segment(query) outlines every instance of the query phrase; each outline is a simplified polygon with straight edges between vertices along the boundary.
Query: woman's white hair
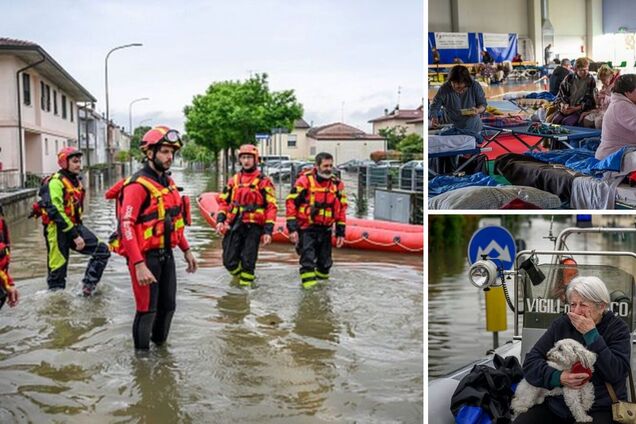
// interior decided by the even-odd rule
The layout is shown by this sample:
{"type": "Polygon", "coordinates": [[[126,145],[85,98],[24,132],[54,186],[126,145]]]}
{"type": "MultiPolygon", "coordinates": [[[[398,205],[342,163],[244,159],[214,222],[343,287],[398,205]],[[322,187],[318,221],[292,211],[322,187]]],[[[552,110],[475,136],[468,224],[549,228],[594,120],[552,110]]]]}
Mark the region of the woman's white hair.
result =
{"type": "Polygon", "coordinates": [[[608,290],[604,282],[600,278],[592,276],[580,276],[573,279],[568,285],[566,292],[566,297],[569,301],[571,294],[575,292],[584,299],[596,304],[604,303],[606,305],[610,303],[610,298],[608,290]]]}

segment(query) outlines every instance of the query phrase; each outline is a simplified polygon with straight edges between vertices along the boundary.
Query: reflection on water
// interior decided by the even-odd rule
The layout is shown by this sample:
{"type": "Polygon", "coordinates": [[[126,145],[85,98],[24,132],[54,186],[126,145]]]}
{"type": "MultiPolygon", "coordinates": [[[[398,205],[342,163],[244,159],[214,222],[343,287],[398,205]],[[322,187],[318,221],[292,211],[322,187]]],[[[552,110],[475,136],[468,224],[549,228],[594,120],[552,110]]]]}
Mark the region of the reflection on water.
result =
{"type": "MultiPolygon", "coordinates": [[[[492,335],[486,331],[484,295],[469,282],[468,275],[467,247],[470,237],[466,237],[461,243],[429,251],[428,308],[428,370],[431,377],[444,375],[481,357],[492,347],[492,335]]],[[[636,247],[636,236],[591,234],[583,236],[571,236],[566,244],[570,250],[593,250],[634,251],[636,247]]],[[[550,226],[549,217],[536,217],[527,221],[523,220],[518,222],[510,228],[514,237],[525,241],[528,249],[538,249],[551,250],[554,244],[545,238],[549,234],[550,226]]],[[[586,257],[580,261],[591,264],[605,263],[617,266],[633,274],[636,270],[634,261],[623,258],[610,258],[586,257]]],[[[554,223],[553,232],[556,237],[563,229],[574,226],[573,218],[567,216],[554,223]]],[[[513,337],[513,313],[507,309],[508,330],[499,334],[500,344],[513,337]]],[[[604,221],[603,226],[629,225],[633,227],[633,217],[621,221],[621,217],[612,217],[604,221]]],[[[512,296],[512,282],[508,282],[508,286],[512,296]]],[[[549,261],[550,257],[542,256],[542,261],[549,261]]]]}
{"type": "MultiPolygon", "coordinates": [[[[297,257],[291,245],[275,244],[262,250],[257,268],[258,288],[249,291],[230,285],[231,279],[221,265],[220,240],[194,208],[192,226],[187,229],[188,238],[203,268],[195,275],[186,275],[182,254],[175,253],[179,281],[176,312],[167,345],[142,355],[134,353],[131,330],[135,307],[124,259],[113,255],[95,297],[86,299],[78,295],[86,258],[72,253],[67,290],[50,293],[45,290],[45,252],[40,228],[32,222],[22,221],[14,231],[13,274],[33,279],[17,281],[23,300],[17,309],[4,308],[0,313],[0,422],[115,422],[119,423],[226,422],[313,422],[418,423],[422,421],[423,381],[422,257],[345,249],[334,251],[335,266],[330,281],[310,293],[299,289],[297,257]]],[[[105,239],[115,226],[113,204],[102,200],[104,187],[91,193],[86,224],[105,239]]],[[[175,170],[174,178],[194,199],[200,192],[217,189],[210,176],[175,170]]]]}

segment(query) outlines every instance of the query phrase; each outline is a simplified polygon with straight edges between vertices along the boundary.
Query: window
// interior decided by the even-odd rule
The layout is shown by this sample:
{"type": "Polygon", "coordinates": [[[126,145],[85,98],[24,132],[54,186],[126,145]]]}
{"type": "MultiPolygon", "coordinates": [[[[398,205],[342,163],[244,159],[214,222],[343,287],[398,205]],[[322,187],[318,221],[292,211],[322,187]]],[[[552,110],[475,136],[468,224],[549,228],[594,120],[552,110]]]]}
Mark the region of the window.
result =
{"type": "Polygon", "coordinates": [[[62,106],[62,117],[63,119],[67,119],[67,100],[65,95],[63,95],[61,96],[62,106]]]}
{"type": "Polygon", "coordinates": [[[297,135],[295,134],[288,134],[287,141],[287,147],[293,147],[293,148],[297,147],[297,135]]]}
{"type": "Polygon", "coordinates": [[[45,138],[45,155],[49,155],[49,149],[48,138],[45,138]]]}
{"type": "Polygon", "coordinates": [[[31,94],[30,79],[30,75],[27,73],[23,73],[22,75],[23,91],[23,101],[25,105],[30,106],[31,104],[31,94]]]}
{"type": "Polygon", "coordinates": [[[74,106],[72,102],[73,101],[69,101],[70,113],[70,121],[73,122],[74,122],[74,106]]]}
{"type": "Polygon", "coordinates": [[[42,110],[46,110],[46,93],[45,86],[44,82],[41,81],[40,86],[41,84],[41,108],[42,110]]]}
{"type": "Polygon", "coordinates": [[[57,115],[58,115],[58,108],[57,95],[57,91],[55,90],[53,90],[53,100],[54,114],[57,115]]]}
{"type": "Polygon", "coordinates": [[[315,155],[316,153],[316,148],[317,147],[313,146],[311,147],[310,148],[310,155],[315,155]]]}
{"type": "Polygon", "coordinates": [[[55,142],[55,152],[57,153],[59,150],[59,140],[56,139],[55,142]]]}
{"type": "Polygon", "coordinates": [[[49,113],[51,110],[51,90],[49,85],[47,84],[45,84],[46,92],[46,109],[49,113]]]}

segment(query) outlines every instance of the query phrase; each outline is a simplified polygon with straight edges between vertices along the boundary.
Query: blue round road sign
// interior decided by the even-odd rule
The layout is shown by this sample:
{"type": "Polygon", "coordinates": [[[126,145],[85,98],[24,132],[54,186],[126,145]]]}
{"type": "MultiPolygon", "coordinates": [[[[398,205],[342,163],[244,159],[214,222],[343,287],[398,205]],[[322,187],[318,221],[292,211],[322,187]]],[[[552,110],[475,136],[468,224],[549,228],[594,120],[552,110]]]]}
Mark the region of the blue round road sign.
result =
{"type": "Polygon", "coordinates": [[[487,226],[476,231],[473,235],[468,246],[468,257],[470,264],[482,259],[485,254],[489,259],[494,261],[497,266],[501,266],[505,271],[513,268],[516,251],[515,240],[508,230],[499,226],[487,226]]]}

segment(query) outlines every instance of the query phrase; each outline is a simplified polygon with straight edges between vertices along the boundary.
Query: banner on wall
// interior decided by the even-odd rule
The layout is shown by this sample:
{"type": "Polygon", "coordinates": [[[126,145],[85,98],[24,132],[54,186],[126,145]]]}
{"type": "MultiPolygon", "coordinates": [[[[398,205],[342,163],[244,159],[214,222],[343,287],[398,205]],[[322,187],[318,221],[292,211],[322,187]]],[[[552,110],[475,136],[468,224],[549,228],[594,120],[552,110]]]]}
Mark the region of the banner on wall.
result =
{"type": "Polygon", "coordinates": [[[496,62],[511,61],[517,51],[518,36],[514,33],[507,34],[487,33],[458,33],[436,32],[429,32],[428,42],[429,40],[428,63],[433,64],[432,48],[437,48],[440,55],[440,63],[445,64],[449,64],[453,63],[455,58],[459,58],[463,63],[478,63],[482,61],[481,50],[487,50],[496,62]]]}
{"type": "Polygon", "coordinates": [[[508,48],[509,44],[509,34],[501,34],[487,33],[483,33],[483,48],[508,48]]]}
{"type": "Polygon", "coordinates": [[[478,36],[480,45],[482,50],[487,50],[496,63],[499,63],[505,61],[511,61],[517,52],[517,42],[518,37],[516,33],[503,34],[483,33],[479,33],[478,36]]]}
{"type": "Polygon", "coordinates": [[[475,63],[479,61],[480,55],[479,43],[477,33],[445,33],[429,32],[428,37],[429,50],[428,51],[428,63],[433,64],[432,48],[437,48],[440,55],[440,63],[447,64],[453,63],[455,57],[457,57],[465,63],[475,63]]]}
{"type": "Polygon", "coordinates": [[[436,32],[435,35],[435,45],[437,49],[469,49],[468,33],[458,33],[436,32]]]}

